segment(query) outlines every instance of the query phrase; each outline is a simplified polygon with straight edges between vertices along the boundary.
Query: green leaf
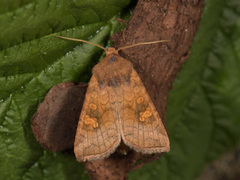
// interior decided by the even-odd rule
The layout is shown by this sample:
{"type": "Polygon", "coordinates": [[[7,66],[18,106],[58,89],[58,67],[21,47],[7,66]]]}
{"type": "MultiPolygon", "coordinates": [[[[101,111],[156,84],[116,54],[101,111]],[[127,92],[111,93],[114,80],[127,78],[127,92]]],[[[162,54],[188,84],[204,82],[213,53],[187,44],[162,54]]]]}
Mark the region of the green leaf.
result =
{"type": "Polygon", "coordinates": [[[73,38],[85,39],[104,46],[108,43],[110,37],[120,26],[115,20],[123,11],[129,14],[130,8],[129,9],[130,0],[114,0],[110,1],[92,0],[51,0],[21,1],[4,1],[0,2],[0,82],[1,86],[0,93],[0,179],[8,180],[29,179],[53,180],[76,179],[88,179],[88,178],[81,163],[76,162],[74,155],[63,155],[60,153],[53,153],[45,150],[37,143],[30,126],[31,122],[31,118],[36,111],[39,103],[42,102],[49,89],[60,82],[70,81],[74,82],[87,81],[89,78],[92,66],[97,63],[102,54],[102,50],[92,45],[69,41],[57,38],[51,35],[55,34],[73,38]],[[3,4],[7,8],[2,8],[3,4]]]}
{"type": "Polygon", "coordinates": [[[84,166],[79,163],[73,163],[78,167],[76,168],[71,167],[73,166],[69,166],[69,160],[74,161],[75,161],[75,157],[73,156],[67,157],[60,154],[55,154],[45,151],[43,156],[39,158],[39,160],[34,164],[32,166],[28,171],[24,173],[23,179],[27,180],[40,179],[48,180],[57,179],[86,179],[87,174],[83,171],[83,167],[84,166]]]}
{"type": "Polygon", "coordinates": [[[19,8],[33,1],[34,0],[1,0],[0,3],[0,14],[3,14],[9,12],[14,11],[19,8]]]}
{"type": "Polygon", "coordinates": [[[167,128],[170,136],[171,152],[164,154],[160,160],[147,164],[141,169],[130,174],[130,179],[161,179],[176,179],[191,180],[196,178],[200,174],[207,163],[218,157],[224,152],[235,147],[239,143],[240,137],[240,113],[239,109],[240,105],[240,83],[239,79],[240,75],[240,4],[239,0],[206,0],[201,23],[193,44],[190,57],[184,65],[176,80],[168,102],[167,123],[167,128]]]}

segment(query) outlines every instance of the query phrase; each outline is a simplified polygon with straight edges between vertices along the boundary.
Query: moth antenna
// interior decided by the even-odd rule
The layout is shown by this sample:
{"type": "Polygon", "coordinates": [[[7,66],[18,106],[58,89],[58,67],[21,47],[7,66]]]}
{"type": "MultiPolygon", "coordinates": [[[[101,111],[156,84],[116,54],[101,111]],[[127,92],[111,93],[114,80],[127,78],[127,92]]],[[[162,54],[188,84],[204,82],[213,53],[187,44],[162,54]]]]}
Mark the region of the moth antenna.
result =
{"type": "Polygon", "coordinates": [[[165,42],[170,41],[168,40],[158,40],[158,41],[144,42],[131,45],[118,48],[117,51],[118,51],[129,48],[142,45],[145,45],[158,43],[165,42]]]}
{"type": "Polygon", "coordinates": [[[107,50],[103,47],[97,44],[87,41],[79,39],[70,38],[56,35],[54,36],[56,37],[68,40],[82,42],[90,44],[98,47],[102,49],[107,52],[107,50]]]}

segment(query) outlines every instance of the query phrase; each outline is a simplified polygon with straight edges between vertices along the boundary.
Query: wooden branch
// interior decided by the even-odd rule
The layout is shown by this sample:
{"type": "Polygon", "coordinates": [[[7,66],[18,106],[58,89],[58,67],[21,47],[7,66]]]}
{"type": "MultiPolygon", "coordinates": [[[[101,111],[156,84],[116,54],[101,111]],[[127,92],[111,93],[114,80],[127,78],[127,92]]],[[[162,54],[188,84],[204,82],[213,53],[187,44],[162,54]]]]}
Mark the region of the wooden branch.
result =
{"type": "MultiPolygon", "coordinates": [[[[173,82],[182,65],[188,57],[190,48],[201,18],[201,11],[204,0],[183,0],[179,1],[167,0],[142,0],[144,1],[139,1],[132,16],[128,26],[121,35],[117,34],[112,38],[116,40],[115,47],[120,47],[137,43],[164,39],[171,41],[166,43],[149,45],[136,47],[124,50],[120,53],[124,58],[132,62],[136,70],[139,74],[149,94],[163,121],[165,122],[165,117],[167,109],[167,104],[168,94],[171,88],[173,82]]],[[[87,162],[85,163],[85,167],[89,175],[92,179],[126,179],[128,171],[141,167],[148,162],[159,158],[159,154],[153,155],[143,155],[134,151],[130,151],[127,155],[122,155],[116,152],[108,158],[102,160],[87,162]],[[139,165],[135,166],[136,162],[143,159],[146,159],[139,165]]]]}

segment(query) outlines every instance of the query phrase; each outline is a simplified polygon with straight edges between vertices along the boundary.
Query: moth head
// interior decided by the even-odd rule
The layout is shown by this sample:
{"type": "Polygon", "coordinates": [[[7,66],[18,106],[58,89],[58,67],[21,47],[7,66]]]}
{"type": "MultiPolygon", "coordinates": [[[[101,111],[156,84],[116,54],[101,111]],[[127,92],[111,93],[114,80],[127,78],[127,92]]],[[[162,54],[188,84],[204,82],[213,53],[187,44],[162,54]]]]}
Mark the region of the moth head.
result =
{"type": "Polygon", "coordinates": [[[106,56],[113,54],[118,54],[118,50],[114,49],[116,48],[111,47],[107,49],[109,50],[106,51],[106,56]]]}

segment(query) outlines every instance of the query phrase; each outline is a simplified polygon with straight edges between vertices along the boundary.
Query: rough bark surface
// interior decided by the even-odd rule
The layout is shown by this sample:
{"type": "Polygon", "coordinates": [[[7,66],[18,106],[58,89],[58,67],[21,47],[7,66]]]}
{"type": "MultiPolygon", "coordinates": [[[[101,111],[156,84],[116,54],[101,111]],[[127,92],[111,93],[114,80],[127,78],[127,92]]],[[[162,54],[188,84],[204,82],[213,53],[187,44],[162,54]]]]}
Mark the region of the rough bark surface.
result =
{"type": "MultiPolygon", "coordinates": [[[[147,45],[124,50],[120,53],[124,58],[132,62],[136,70],[139,74],[155,106],[164,122],[167,109],[167,104],[168,94],[174,80],[182,65],[186,60],[190,52],[189,51],[199,24],[201,16],[201,10],[203,6],[203,0],[183,0],[179,1],[167,0],[143,0],[138,2],[127,28],[123,32],[122,34],[116,34],[113,39],[116,41],[115,47],[120,47],[137,43],[164,39],[170,41],[166,43],[147,45]]],[[[131,151],[127,155],[123,156],[116,152],[107,159],[89,162],[84,163],[89,175],[92,179],[126,179],[129,171],[139,168],[146,163],[160,157],[160,154],[152,155],[144,155],[131,151]],[[135,162],[144,159],[142,163],[135,166],[135,162]]]]}
{"type": "Polygon", "coordinates": [[[76,85],[70,82],[65,82],[57,85],[50,89],[43,102],[39,106],[37,111],[32,118],[31,123],[32,130],[34,135],[39,143],[46,149],[52,151],[62,151],[73,148],[77,126],[81,109],[83,104],[84,99],[87,86],[87,84],[82,84],[76,85]]]}

